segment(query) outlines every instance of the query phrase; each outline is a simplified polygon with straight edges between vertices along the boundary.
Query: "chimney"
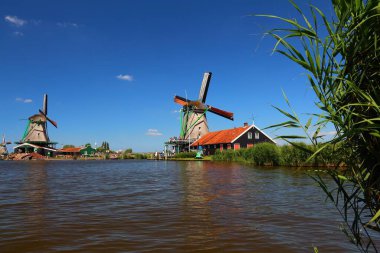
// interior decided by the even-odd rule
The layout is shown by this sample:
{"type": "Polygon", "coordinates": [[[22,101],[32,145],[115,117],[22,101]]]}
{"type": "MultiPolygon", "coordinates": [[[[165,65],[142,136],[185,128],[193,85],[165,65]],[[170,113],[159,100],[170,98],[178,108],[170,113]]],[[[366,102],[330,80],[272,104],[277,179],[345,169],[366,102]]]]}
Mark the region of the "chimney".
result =
{"type": "Polygon", "coordinates": [[[244,127],[247,127],[248,125],[248,123],[246,121],[244,124],[244,127]]]}

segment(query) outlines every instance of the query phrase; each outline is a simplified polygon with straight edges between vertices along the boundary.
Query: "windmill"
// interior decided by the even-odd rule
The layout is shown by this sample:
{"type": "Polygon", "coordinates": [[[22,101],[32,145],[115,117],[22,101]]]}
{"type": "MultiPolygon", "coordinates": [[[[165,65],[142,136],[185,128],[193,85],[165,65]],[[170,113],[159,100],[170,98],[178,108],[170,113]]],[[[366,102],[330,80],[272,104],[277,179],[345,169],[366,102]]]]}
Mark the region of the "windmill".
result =
{"type": "Polygon", "coordinates": [[[49,151],[55,151],[54,145],[57,143],[51,142],[48,135],[47,128],[48,122],[52,124],[53,126],[57,128],[57,123],[49,118],[47,115],[48,113],[48,95],[44,93],[43,106],[42,111],[40,108],[38,114],[35,114],[28,118],[28,123],[25,131],[22,138],[19,142],[16,142],[17,146],[13,148],[15,148],[22,152],[36,151],[44,155],[49,151]]]}
{"type": "Polygon", "coordinates": [[[209,132],[206,115],[206,112],[210,112],[228,119],[233,120],[233,113],[225,111],[209,105],[205,104],[206,100],[211,77],[212,73],[207,71],[204,75],[199,94],[198,100],[189,100],[185,98],[178,96],[174,96],[174,102],[179,104],[183,106],[181,110],[181,126],[180,139],[185,140],[190,140],[191,143],[196,140],[205,134],[209,132]]]}
{"type": "Polygon", "coordinates": [[[1,156],[5,156],[9,153],[8,152],[6,145],[11,144],[11,142],[7,141],[6,142],[5,135],[3,134],[2,142],[0,144],[0,158],[1,156]]]}

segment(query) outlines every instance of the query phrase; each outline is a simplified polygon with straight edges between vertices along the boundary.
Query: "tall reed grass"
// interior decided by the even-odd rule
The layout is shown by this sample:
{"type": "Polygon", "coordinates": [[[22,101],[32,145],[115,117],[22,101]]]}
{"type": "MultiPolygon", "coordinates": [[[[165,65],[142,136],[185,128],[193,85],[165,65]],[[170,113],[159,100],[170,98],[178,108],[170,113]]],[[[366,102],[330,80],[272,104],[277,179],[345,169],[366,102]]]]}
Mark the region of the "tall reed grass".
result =
{"type": "Polygon", "coordinates": [[[318,7],[310,5],[309,13],[304,11],[292,1],[291,2],[299,14],[299,19],[281,17],[270,15],[260,15],[284,22],[284,27],[274,29],[268,33],[277,41],[274,51],[283,55],[306,70],[309,83],[317,98],[316,105],[320,112],[313,114],[307,121],[302,122],[284,94],[289,110],[274,107],[286,117],[285,121],[271,127],[289,127],[303,130],[304,135],[279,137],[296,147],[310,154],[309,161],[318,156],[321,152],[326,151],[326,159],[336,159],[334,163],[346,162],[347,170],[331,170],[330,175],[335,185],[331,189],[319,174],[313,177],[329,199],[334,203],[344,222],[343,230],[352,242],[363,252],[373,251],[378,252],[376,246],[371,237],[370,229],[374,232],[380,232],[380,44],[380,0],[332,0],[333,17],[327,17],[318,7]],[[328,124],[335,126],[336,134],[328,143],[320,144],[322,138],[321,131],[328,124]],[[305,148],[293,141],[308,139],[314,146],[305,148]]]}
{"type": "MultiPolygon", "coordinates": [[[[312,157],[310,153],[291,145],[276,146],[276,145],[268,143],[260,143],[251,148],[235,150],[227,150],[219,151],[218,149],[212,158],[215,161],[222,161],[243,162],[258,165],[276,165],[297,167],[306,166],[335,166],[339,161],[344,160],[344,157],[339,157],[331,152],[333,148],[333,144],[328,144],[327,147],[316,156],[312,157]]],[[[297,145],[304,147],[306,149],[314,149],[314,145],[308,145],[299,141],[297,145]]]]}

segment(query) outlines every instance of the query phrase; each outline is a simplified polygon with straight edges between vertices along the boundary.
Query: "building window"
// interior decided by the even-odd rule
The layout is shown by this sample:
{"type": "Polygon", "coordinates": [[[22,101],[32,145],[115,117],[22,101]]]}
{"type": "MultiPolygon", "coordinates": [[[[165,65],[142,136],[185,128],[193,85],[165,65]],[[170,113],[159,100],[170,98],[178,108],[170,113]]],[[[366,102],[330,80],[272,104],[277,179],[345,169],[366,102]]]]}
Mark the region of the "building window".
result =
{"type": "Polygon", "coordinates": [[[259,139],[259,132],[255,132],[255,139],[259,139]]]}
{"type": "Polygon", "coordinates": [[[237,150],[241,149],[240,148],[240,143],[235,143],[234,145],[234,149],[237,150]]]}
{"type": "Polygon", "coordinates": [[[252,139],[252,132],[248,132],[248,139],[252,139]]]}
{"type": "Polygon", "coordinates": [[[227,144],[227,149],[231,149],[231,144],[227,144]]]}

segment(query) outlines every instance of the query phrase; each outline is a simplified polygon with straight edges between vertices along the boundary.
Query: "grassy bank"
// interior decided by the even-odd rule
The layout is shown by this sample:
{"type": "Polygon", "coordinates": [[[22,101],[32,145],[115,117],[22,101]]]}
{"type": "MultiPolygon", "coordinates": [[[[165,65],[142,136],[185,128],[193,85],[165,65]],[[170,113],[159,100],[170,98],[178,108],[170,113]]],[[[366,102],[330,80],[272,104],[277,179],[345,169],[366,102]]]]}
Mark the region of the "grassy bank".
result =
{"type": "Polygon", "coordinates": [[[241,162],[259,165],[268,165],[295,166],[299,167],[304,166],[331,166],[335,165],[343,158],[344,154],[339,154],[335,152],[336,148],[332,145],[322,150],[319,155],[316,156],[309,161],[310,153],[305,150],[315,150],[314,146],[303,143],[298,143],[298,145],[304,149],[297,148],[290,145],[278,146],[268,143],[260,143],[251,148],[235,150],[225,150],[221,151],[217,150],[215,154],[212,158],[215,161],[228,161],[241,162]]]}

